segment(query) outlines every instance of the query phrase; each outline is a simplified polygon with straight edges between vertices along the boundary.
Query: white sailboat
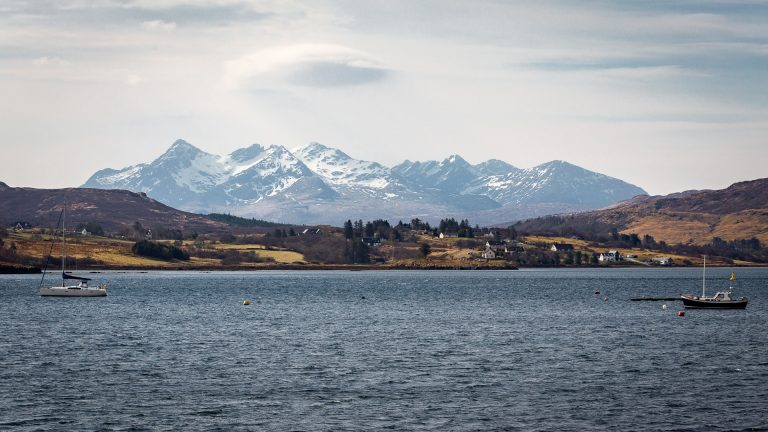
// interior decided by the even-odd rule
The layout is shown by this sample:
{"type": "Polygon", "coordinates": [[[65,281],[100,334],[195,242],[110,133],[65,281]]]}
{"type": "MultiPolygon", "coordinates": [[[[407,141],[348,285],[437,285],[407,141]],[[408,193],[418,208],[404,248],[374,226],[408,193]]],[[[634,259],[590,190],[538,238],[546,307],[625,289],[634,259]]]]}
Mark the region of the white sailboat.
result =
{"type": "Polygon", "coordinates": [[[66,272],[66,238],[65,234],[66,210],[66,204],[60,215],[57,225],[57,230],[61,222],[62,232],[61,261],[62,282],[61,286],[53,286],[47,287],[43,286],[47,270],[47,265],[54,247],[53,242],[46,262],[39,288],[39,296],[45,296],[72,297],[102,297],[107,295],[106,285],[101,285],[97,287],[92,287],[87,284],[92,279],[76,276],[66,272]],[[68,285],[69,281],[78,281],[76,285],[68,285]]]}

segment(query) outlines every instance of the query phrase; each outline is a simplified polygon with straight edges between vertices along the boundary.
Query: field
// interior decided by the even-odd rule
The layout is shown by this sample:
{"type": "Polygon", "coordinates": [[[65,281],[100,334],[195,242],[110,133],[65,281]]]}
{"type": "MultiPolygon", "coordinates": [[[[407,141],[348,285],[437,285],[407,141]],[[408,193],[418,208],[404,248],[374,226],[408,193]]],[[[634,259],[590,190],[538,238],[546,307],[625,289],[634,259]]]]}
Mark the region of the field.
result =
{"type": "MultiPolygon", "coordinates": [[[[136,268],[159,269],[208,268],[217,268],[222,266],[220,259],[191,257],[189,261],[167,261],[139,256],[132,253],[133,241],[94,236],[67,238],[67,267],[73,269],[81,267],[96,268],[136,268]]],[[[15,244],[18,254],[32,258],[36,265],[43,266],[47,255],[52,249],[52,257],[57,260],[61,255],[61,243],[57,237],[53,243],[51,236],[26,232],[9,234],[5,241],[6,245],[15,244]]],[[[260,258],[271,258],[276,263],[304,263],[304,258],[300,253],[283,250],[266,250],[263,245],[246,245],[212,243],[204,245],[206,248],[220,251],[235,250],[242,252],[255,252],[260,258]]],[[[240,267],[244,268],[263,267],[270,263],[248,263],[244,262],[230,267],[240,267]]],[[[193,242],[185,242],[185,246],[191,247],[193,242]]],[[[162,243],[172,243],[170,240],[162,243]]]]}

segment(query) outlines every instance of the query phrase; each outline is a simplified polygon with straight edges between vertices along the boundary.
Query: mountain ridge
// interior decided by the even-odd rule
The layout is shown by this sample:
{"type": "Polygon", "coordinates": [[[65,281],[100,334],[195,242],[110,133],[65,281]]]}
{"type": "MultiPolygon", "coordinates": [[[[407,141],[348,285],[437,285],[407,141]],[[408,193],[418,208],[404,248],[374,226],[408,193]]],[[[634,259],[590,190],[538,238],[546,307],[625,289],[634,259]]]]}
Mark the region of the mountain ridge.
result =
{"type": "Polygon", "coordinates": [[[595,209],[644,193],[643,189],[618,179],[584,169],[563,161],[553,161],[523,170],[496,158],[472,165],[456,153],[440,161],[405,161],[390,168],[377,162],[355,159],[343,151],[315,142],[290,150],[282,146],[253,144],[222,156],[210,154],[179,138],[155,160],[121,169],[106,168],[93,174],[82,186],[106,189],[126,189],[144,193],[164,203],[183,210],[201,213],[222,212],[294,223],[334,223],[351,218],[381,218],[409,220],[413,217],[429,220],[451,217],[469,218],[478,223],[491,223],[505,220],[504,212],[523,218],[553,212],[595,209]]]}

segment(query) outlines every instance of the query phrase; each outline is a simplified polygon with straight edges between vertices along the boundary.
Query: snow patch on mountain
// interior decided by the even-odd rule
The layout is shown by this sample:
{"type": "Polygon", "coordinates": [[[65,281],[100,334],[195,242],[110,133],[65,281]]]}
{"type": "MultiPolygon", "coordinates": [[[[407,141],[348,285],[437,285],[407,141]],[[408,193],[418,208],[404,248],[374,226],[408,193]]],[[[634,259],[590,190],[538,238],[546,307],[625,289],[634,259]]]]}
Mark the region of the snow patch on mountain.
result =
{"type": "Polygon", "coordinates": [[[393,183],[389,169],[375,162],[353,159],[345,153],[337,149],[330,148],[316,142],[293,150],[293,153],[313,171],[325,179],[329,184],[337,186],[376,189],[384,189],[393,183]]]}

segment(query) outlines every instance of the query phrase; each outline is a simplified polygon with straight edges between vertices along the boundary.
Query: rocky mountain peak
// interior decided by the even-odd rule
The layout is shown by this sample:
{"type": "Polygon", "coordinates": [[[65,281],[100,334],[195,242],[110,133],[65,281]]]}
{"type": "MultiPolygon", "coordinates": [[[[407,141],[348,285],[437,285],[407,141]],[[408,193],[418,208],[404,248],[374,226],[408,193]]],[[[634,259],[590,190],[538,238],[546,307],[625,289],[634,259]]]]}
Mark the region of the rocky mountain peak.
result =
{"type": "Polygon", "coordinates": [[[259,144],[255,143],[247,147],[236,150],[228,155],[233,161],[242,162],[252,159],[258,156],[265,151],[265,148],[259,144]]]}
{"type": "Polygon", "coordinates": [[[470,167],[471,165],[464,159],[460,156],[456,154],[453,154],[448,157],[442,161],[441,165],[455,165],[463,167],[470,167]]]}

